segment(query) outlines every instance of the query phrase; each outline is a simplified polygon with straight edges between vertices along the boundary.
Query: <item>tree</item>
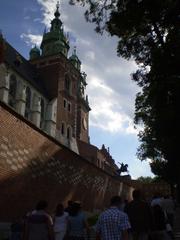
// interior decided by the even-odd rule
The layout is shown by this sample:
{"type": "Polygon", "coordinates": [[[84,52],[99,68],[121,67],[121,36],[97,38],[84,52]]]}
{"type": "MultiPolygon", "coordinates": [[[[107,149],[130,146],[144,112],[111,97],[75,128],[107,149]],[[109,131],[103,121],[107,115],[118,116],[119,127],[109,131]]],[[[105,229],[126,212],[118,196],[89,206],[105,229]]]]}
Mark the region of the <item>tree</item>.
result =
{"type": "Polygon", "coordinates": [[[153,171],[158,174],[160,173],[155,166],[160,165],[165,169],[166,174],[162,174],[166,179],[180,184],[180,177],[179,173],[180,169],[179,151],[180,119],[180,109],[179,105],[180,101],[180,35],[180,0],[101,0],[97,1],[89,0],[70,0],[71,4],[80,3],[89,7],[84,14],[87,20],[96,24],[96,31],[101,33],[105,30],[119,38],[117,49],[117,54],[126,59],[134,59],[139,67],[137,71],[132,74],[132,79],[141,87],[141,91],[136,95],[135,110],[135,124],[143,124],[144,130],[139,133],[139,137],[141,144],[138,150],[138,157],[142,160],[149,158],[153,161],[151,165],[153,171]]]}
{"type": "Polygon", "coordinates": [[[136,179],[142,183],[148,184],[149,183],[153,183],[162,182],[162,180],[161,179],[157,177],[152,177],[154,178],[150,177],[144,177],[142,176],[136,179]]]}

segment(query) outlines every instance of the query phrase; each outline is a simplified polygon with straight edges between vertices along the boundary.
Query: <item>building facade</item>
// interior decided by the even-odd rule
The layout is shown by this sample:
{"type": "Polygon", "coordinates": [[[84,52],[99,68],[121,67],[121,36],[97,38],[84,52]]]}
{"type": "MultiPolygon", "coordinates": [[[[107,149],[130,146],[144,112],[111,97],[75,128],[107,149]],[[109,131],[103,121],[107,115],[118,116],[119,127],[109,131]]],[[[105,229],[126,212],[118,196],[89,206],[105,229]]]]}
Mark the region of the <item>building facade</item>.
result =
{"type": "Polygon", "coordinates": [[[99,167],[113,174],[116,173],[117,167],[109,152],[103,145],[101,150],[90,144],[89,133],[89,116],[90,108],[87,94],[86,96],[87,77],[86,73],[82,72],[81,67],[81,62],[78,58],[75,47],[73,53],[69,55],[70,44],[68,38],[65,33],[62,26],[62,22],[60,18],[59,5],[57,4],[54,18],[51,22],[50,30],[44,32],[41,44],[40,49],[36,46],[31,49],[29,55],[29,60],[27,60],[18,52],[0,35],[0,100],[6,104],[29,121],[42,130],[76,153],[79,154],[99,167]]]}

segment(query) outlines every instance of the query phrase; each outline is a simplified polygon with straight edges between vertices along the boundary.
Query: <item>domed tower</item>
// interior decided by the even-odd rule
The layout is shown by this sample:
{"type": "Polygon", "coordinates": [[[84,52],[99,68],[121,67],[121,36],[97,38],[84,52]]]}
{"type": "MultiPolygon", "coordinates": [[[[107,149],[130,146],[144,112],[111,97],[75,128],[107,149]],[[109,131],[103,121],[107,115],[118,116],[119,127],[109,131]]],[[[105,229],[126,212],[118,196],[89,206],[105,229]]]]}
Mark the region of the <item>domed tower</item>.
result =
{"type": "Polygon", "coordinates": [[[51,21],[51,27],[49,32],[44,32],[44,33],[41,45],[40,47],[42,51],[42,56],[48,56],[55,55],[59,53],[61,53],[65,56],[67,57],[69,48],[69,43],[67,38],[64,33],[62,25],[62,21],[60,20],[59,5],[59,1],[56,6],[56,10],[54,14],[55,18],[51,21]]]}
{"type": "Polygon", "coordinates": [[[30,58],[30,60],[38,59],[40,56],[40,51],[37,47],[36,45],[30,50],[29,54],[30,58]]]}
{"type": "Polygon", "coordinates": [[[74,50],[70,58],[69,57],[70,62],[74,65],[77,70],[80,71],[81,69],[81,62],[78,57],[76,53],[76,47],[74,47],[74,50]]]}

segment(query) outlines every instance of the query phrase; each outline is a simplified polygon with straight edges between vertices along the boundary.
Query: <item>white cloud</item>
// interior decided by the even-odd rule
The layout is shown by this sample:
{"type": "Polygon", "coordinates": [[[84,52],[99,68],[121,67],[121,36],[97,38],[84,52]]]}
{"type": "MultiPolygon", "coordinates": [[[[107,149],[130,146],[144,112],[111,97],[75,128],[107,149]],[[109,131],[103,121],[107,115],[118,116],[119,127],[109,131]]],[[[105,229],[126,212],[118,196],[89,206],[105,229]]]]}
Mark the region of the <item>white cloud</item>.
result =
{"type": "Polygon", "coordinates": [[[20,35],[21,39],[25,39],[24,40],[27,44],[29,46],[37,45],[38,46],[40,45],[42,40],[42,36],[40,35],[30,34],[32,33],[26,34],[24,33],[20,35]]]}
{"type": "Polygon", "coordinates": [[[133,128],[133,124],[131,119],[124,113],[122,108],[118,102],[117,101],[117,95],[115,91],[104,83],[103,80],[101,80],[95,77],[93,77],[89,79],[89,92],[91,97],[90,99],[90,103],[92,107],[92,110],[90,116],[90,125],[96,127],[100,128],[111,133],[115,133],[119,132],[127,134],[135,134],[138,132],[133,128]]]}
{"type": "Polygon", "coordinates": [[[90,59],[88,60],[93,60],[91,61],[95,60],[95,53],[92,51],[87,51],[86,56],[88,58],[90,59]]]}
{"type": "Polygon", "coordinates": [[[41,20],[41,18],[36,18],[32,21],[36,22],[40,22],[41,20]]]}
{"type": "Polygon", "coordinates": [[[24,20],[29,20],[30,18],[30,16],[26,16],[25,15],[24,20]]]}

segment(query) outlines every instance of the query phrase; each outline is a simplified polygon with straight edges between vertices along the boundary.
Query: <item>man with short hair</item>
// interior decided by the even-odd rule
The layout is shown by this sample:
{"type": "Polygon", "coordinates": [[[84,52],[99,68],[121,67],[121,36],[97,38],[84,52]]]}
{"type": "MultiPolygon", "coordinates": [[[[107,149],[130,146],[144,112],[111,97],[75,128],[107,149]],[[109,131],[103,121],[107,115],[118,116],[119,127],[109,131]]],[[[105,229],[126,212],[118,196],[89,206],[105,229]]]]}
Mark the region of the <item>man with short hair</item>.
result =
{"type": "Polygon", "coordinates": [[[146,202],[142,200],[142,196],[140,190],[134,190],[133,193],[133,199],[130,203],[129,202],[125,208],[125,211],[128,215],[130,223],[132,228],[131,228],[133,239],[134,240],[148,240],[148,235],[151,228],[151,225],[152,219],[150,207],[147,202],[146,202]]]}
{"type": "Polygon", "coordinates": [[[127,240],[128,238],[128,229],[130,229],[130,225],[127,214],[119,210],[121,203],[122,202],[120,197],[119,196],[115,196],[111,198],[111,204],[110,208],[104,211],[100,216],[98,220],[96,231],[97,236],[96,239],[107,240],[127,240]]]}

